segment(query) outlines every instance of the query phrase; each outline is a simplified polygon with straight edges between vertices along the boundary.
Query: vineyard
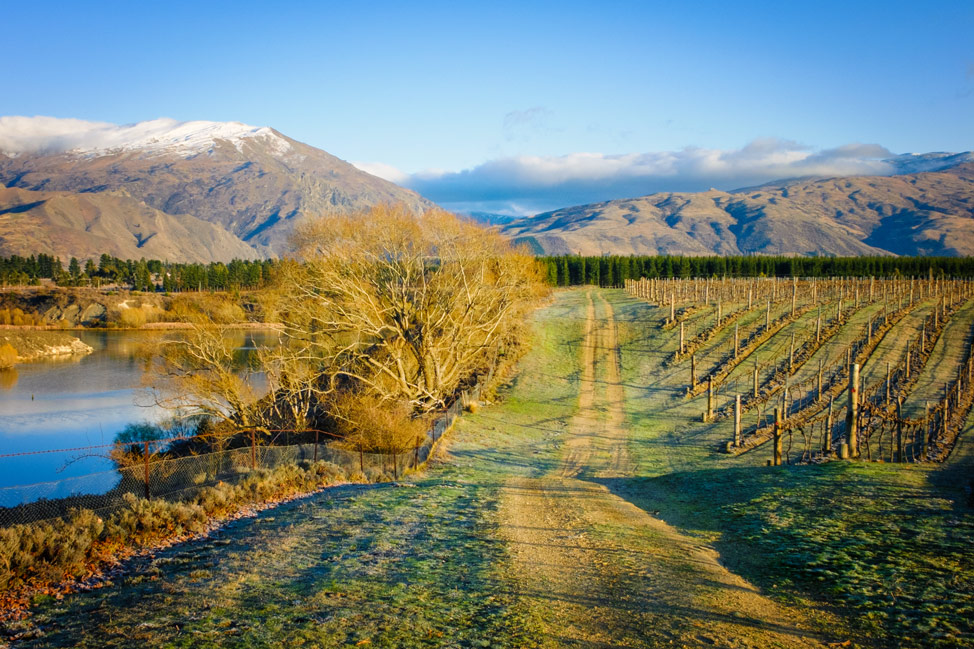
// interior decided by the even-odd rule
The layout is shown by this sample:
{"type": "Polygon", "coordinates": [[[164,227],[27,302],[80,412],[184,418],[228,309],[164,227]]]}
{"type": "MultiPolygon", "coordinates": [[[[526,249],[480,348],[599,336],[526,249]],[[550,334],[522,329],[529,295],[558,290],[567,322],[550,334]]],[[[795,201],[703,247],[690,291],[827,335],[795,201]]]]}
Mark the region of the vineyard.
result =
{"type": "Polygon", "coordinates": [[[948,649],[970,646],[974,636],[974,529],[971,360],[974,335],[974,283],[946,278],[709,278],[629,280],[623,289],[560,290],[532,318],[533,346],[493,401],[463,413],[426,470],[379,484],[332,487],[216,531],[212,537],[146,556],[102,587],[62,598],[39,598],[29,621],[8,629],[17,647],[239,646],[514,647],[746,646],[758,649],[828,647],[948,649]]]}
{"type": "Polygon", "coordinates": [[[656,325],[680,340],[666,364],[684,369],[686,397],[707,395],[702,422],[733,417],[733,435],[723,450],[734,455],[753,452],[771,442],[770,464],[856,458],[894,462],[935,462],[947,459],[974,403],[974,359],[971,341],[974,334],[974,303],[970,281],[931,278],[922,280],[865,278],[628,280],[625,287],[629,295],[656,305],[666,314],[656,325]]]}

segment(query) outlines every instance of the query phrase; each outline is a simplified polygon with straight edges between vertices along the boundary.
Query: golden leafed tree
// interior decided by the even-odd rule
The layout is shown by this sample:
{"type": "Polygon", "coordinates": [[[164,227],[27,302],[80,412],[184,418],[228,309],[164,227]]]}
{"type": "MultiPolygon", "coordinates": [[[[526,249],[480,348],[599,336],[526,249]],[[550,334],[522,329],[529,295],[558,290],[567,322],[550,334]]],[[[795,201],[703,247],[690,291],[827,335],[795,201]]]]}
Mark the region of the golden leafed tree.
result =
{"type": "Polygon", "coordinates": [[[463,381],[491,366],[498,356],[517,344],[527,311],[543,290],[538,267],[532,256],[514,249],[502,236],[439,209],[418,216],[402,206],[378,206],[363,214],[325,216],[306,225],[295,235],[300,262],[283,265],[279,311],[284,327],[284,352],[291,360],[279,362],[314,368],[314,389],[320,397],[349,389],[372,394],[376,399],[402,401],[419,412],[442,407],[463,381]]]}

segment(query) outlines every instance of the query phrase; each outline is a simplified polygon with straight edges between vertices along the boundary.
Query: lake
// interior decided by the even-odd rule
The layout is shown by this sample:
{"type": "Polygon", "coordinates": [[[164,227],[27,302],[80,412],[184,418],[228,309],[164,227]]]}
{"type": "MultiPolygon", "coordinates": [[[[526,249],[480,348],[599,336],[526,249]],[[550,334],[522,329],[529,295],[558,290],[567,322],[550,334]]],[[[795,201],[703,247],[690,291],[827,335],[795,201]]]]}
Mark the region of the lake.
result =
{"type": "MultiPolygon", "coordinates": [[[[0,371],[0,455],[106,445],[111,444],[116,433],[130,423],[141,421],[158,421],[168,414],[153,404],[152,396],[142,386],[143,373],[151,357],[150,346],[169,333],[154,331],[81,331],[71,333],[95,349],[90,355],[53,359],[16,365],[14,369],[0,371]]],[[[0,507],[41,498],[63,497],[75,493],[101,493],[113,487],[118,477],[111,462],[107,457],[108,447],[0,458],[0,507]],[[13,485],[32,485],[25,489],[8,489],[13,485]]],[[[246,353],[277,341],[276,331],[233,331],[234,345],[246,353]]]]}

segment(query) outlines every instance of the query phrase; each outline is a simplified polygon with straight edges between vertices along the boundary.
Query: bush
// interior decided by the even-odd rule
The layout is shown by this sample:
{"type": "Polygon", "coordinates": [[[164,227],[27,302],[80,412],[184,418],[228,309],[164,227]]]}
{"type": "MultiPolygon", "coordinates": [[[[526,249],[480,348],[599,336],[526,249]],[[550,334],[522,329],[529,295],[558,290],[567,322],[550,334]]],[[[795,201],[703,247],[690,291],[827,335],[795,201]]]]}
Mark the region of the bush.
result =
{"type": "Polygon", "coordinates": [[[4,343],[3,345],[0,345],[0,368],[7,368],[12,367],[17,360],[18,356],[18,352],[13,346],[8,343],[4,343]]]}
{"type": "MultiPolygon", "coordinates": [[[[203,533],[212,520],[223,518],[249,505],[290,497],[344,480],[345,472],[336,464],[324,460],[251,471],[236,485],[221,482],[200,489],[182,501],[147,500],[129,492],[123,495],[124,504],[105,521],[90,510],[74,510],[67,519],[0,528],[0,588],[10,588],[56,584],[66,576],[79,577],[87,572],[91,563],[105,554],[103,546],[149,547],[162,540],[203,533]]],[[[389,477],[384,472],[375,469],[370,476],[374,482],[389,477]]],[[[365,477],[359,474],[351,477],[363,482],[365,477]]],[[[138,431],[132,431],[133,438],[139,437],[138,431]]]]}
{"type": "Polygon", "coordinates": [[[140,307],[133,307],[120,310],[118,319],[120,327],[131,328],[139,328],[146,324],[147,320],[147,316],[144,310],[140,307]]]}

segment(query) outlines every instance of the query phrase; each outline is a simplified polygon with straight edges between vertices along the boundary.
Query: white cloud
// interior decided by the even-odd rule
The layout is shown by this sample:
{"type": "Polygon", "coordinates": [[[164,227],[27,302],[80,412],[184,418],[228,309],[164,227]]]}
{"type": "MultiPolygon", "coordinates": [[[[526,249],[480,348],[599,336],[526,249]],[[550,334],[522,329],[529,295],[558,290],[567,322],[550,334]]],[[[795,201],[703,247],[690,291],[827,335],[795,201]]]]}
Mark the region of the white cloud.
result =
{"type": "Polygon", "coordinates": [[[410,176],[391,165],[379,162],[352,162],[351,164],[362,171],[397,184],[406,184],[410,176]]]}
{"type": "Polygon", "coordinates": [[[396,181],[443,205],[466,211],[479,210],[506,213],[532,213],[570,205],[670,191],[701,191],[711,188],[730,190],[785,178],[813,176],[884,175],[895,173],[898,168],[895,154],[876,144],[850,144],[830,149],[816,150],[789,140],[766,138],[755,140],[740,148],[727,150],[690,147],[675,151],[619,154],[581,152],[558,156],[517,156],[491,160],[470,169],[452,172],[423,172],[407,175],[396,181]]]}

